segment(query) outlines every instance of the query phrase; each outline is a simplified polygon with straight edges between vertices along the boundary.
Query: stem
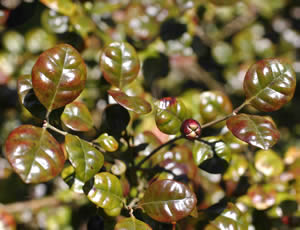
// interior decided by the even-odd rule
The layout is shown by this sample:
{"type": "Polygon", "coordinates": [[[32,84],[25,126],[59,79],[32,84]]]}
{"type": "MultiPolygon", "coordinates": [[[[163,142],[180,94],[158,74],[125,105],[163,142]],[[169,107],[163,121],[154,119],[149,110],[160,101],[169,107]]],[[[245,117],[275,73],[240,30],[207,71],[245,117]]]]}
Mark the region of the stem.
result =
{"type": "Polygon", "coordinates": [[[214,125],[225,120],[226,120],[231,117],[237,115],[237,114],[242,108],[248,104],[249,104],[250,100],[246,100],[245,102],[235,109],[233,111],[231,114],[225,116],[215,120],[207,123],[202,126],[202,130],[203,129],[210,126],[214,125]]]}
{"type": "Polygon", "coordinates": [[[176,222],[173,222],[172,225],[172,230],[176,230],[176,222]]]}
{"type": "Polygon", "coordinates": [[[50,124],[45,120],[43,126],[44,128],[48,128],[62,135],[66,136],[68,133],[58,129],[50,124]]]}
{"type": "Polygon", "coordinates": [[[166,146],[171,144],[176,141],[182,138],[183,138],[182,134],[181,136],[176,137],[159,146],[155,149],[148,155],[143,159],[140,161],[136,167],[137,168],[141,168],[141,167],[145,161],[146,162],[149,159],[156,153],[161,149],[166,146]]]}

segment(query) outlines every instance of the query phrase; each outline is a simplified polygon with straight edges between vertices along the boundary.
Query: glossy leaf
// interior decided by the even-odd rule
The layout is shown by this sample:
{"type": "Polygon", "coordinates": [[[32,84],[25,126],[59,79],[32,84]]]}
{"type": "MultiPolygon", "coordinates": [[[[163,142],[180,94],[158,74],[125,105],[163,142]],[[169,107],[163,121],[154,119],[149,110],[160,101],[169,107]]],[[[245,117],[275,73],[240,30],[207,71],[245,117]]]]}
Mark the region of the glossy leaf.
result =
{"type": "Polygon", "coordinates": [[[279,158],[281,157],[273,151],[271,150],[261,150],[257,152],[256,152],[254,161],[256,169],[262,173],[266,176],[277,176],[281,174],[284,168],[283,159],[279,158]]]}
{"type": "Polygon", "coordinates": [[[50,180],[60,173],[64,165],[65,157],[60,145],[48,131],[44,129],[30,125],[22,125],[11,132],[6,141],[5,148],[6,156],[15,171],[25,183],[38,183],[48,181],[50,180]]]}
{"type": "Polygon", "coordinates": [[[96,204],[98,206],[105,209],[113,209],[122,207],[123,193],[121,184],[119,179],[115,176],[111,174],[106,172],[101,172],[103,173],[99,173],[94,176],[94,184],[90,191],[89,191],[87,197],[88,195],[89,200],[96,204]]]}
{"type": "Polygon", "coordinates": [[[147,230],[151,230],[152,228],[147,224],[139,220],[132,216],[133,217],[125,218],[123,219],[118,222],[114,229],[115,230],[147,230]]]}
{"type": "Polygon", "coordinates": [[[69,159],[75,169],[76,175],[77,178],[82,181],[85,182],[92,178],[101,168],[103,166],[104,160],[102,153],[92,146],[92,145],[76,136],[68,134],[65,139],[65,147],[69,157],[69,159]]]}
{"type": "Polygon", "coordinates": [[[34,92],[42,104],[46,107],[48,111],[61,107],[71,102],[77,98],[85,86],[86,74],[86,67],[83,60],[78,52],[71,46],[67,44],[60,44],[42,53],[36,62],[32,70],[32,81],[34,92]]]}
{"type": "Polygon", "coordinates": [[[62,113],[61,119],[66,126],[71,129],[75,131],[86,131],[90,130],[93,126],[93,123],[92,116],[86,105],[84,103],[77,101],[76,101],[67,105],[64,110],[63,115],[62,113]]]}
{"type": "Polygon", "coordinates": [[[98,137],[94,142],[99,144],[103,149],[109,152],[113,152],[117,150],[119,146],[118,142],[117,142],[113,136],[110,136],[106,133],[104,133],[98,137]]]}
{"type": "Polygon", "coordinates": [[[247,99],[256,109],[267,112],[274,111],[279,109],[285,104],[291,100],[294,94],[296,86],[296,76],[294,71],[291,65],[282,61],[278,59],[266,59],[258,62],[250,67],[246,74],[244,81],[244,89],[247,99]]]}
{"type": "Polygon", "coordinates": [[[31,75],[23,75],[19,77],[17,83],[17,87],[18,91],[19,99],[22,104],[24,104],[24,101],[25,97],[32,88],[32,82],[31,75]]]}
{"type": "Polygon", "coordinates": [[[41,2],[51,9],[65,15],[70,16],[75,12],[76,6],[71,0],[40,0],[41,2]]]}
{"type": "Polygon", "coordinates": [[[183,184],[172,180],[159,180],[152,183],[147,190],[140,204],[141,206],[150,217],[160,222],[165,222],[170,223],[175,222],[189,215],[192,211],[196,205],[197,201],[195,194],[189,188],[183,184]]]}
{"type": "Polygon", "coordinates": [[[138,57],[134,48],[130,44],[122,42],[113,42],[106,47],[103,52],[100,58],[100,67],[106,80],[111,84],[119,88],[123,88],[126,85],[132,82],[137,76],[139,72],[140,67],[140,63],[138,57]]]}
{"type": "Polygon", "coordinates": [[[213,146],[203,142],[197,141],[194,142],[193,151],[193,155],[195,163],[202,169],[210,173],[223,173],[227,168],[231,160],[231,152],[227,145],[220,139],[222,138],[214,137],[207,137],[202,139],[210,143],[216,142],[216,144],[214,144],[214,149],[213,151],[213,146]]]}
{"type": "Polygon", "coordinates": [[[200,112],[204,122],[206,123],[212,121],[229,114],[232,112],[232,105],[230,100],[225,94],[220,91],[206,91],[201,94],[199,100],[200,112]]]}
{"type": "Polygon", "coordinates": [[[128,110],[132,111],[138,114],[146,114],[150,112],[151,112],[152,108],[150,103],[140,97],[136,96],[129,96],[124,93],[125,92],[113,90],[109,90],[108,93],[113,97],[116,102],[128,110]]]}
{"type": "Polygon", "coordinates": [[[155,105],[156,110],[155,117],[156,124],[160,131],[161,131],[167,134],[175,134],[180,131],[180,128],[183,121],[187,119],[189,115],[187,110],[185,106],[182,101],[176,98],[172,97],[165,97],[156,102],[155,105]]]}
{"type": "Polygon", "coordinates": [[[243,114],[239,114],[228,119],[227,124],[228,129],[238,138],[252,145],[262,149],[268,149],[274,145],[278,140],[280,136],[279,132],[276,128],[274,122],[269,118],[261,116],[243,114]]]}

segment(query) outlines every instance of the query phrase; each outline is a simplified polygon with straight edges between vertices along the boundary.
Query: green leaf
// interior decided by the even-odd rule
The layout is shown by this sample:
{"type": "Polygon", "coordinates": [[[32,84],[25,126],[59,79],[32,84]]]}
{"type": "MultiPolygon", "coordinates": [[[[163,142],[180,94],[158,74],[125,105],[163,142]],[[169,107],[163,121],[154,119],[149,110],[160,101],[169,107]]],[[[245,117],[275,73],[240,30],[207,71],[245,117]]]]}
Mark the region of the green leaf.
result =
{"type": "Polygon", "coordinates": [[[156,124],[160,131],[161,131],[167,134],[175,134],[180,131],[180,129],[181,125],[184,120],[188,119],[189,115],[188,111],[182,101],[176,98],[172,97],[165,97],[156,102],[155,103],[155,107],[156,109],[155,114],[155,118],[156,124]]]}
{"type": "Polygon", "coordinates": [[[127,43],[121,42],[113,42],[104,49],[102,54],[100,58],[100,67],[105,79],[111,84],[119,88],[122,88],[132,82],[137,77],[140,67],[140,63],[137,55],[135,50],[132,46],[127,43]]]}
{"type": "Polygon", "coordinates": [[[40,0],[41,2],[51,9],[65,15],[70,16],[75,12],[76,6],[71,0],[40,0]]]}
{"type": "Polygon", "coordinates": [[[218,6],[226,6],[234,4],[239,1],[237,0],[211,0],[209,1],[218,6]]]}
{"type": "Polygon", "coordinates": [[[90,191],[89,191],[87,196],[89,200],[96,204],[98,206],[105,209],[113,209],[122,207],[123,193],[121,183],[119,179],[115,176],[111,174],[106,172],[101,172],[103,173],[99,173],[94,176],[94,184],[90,191]]]}
{"type": "Polygon", "coordinates": [[[47,9],[43,11],[41,18],[41,22],[44,28],[48,31],[54,33],[62,34],[68,31],[69,27],[68,23],[69,21],[69,17],[58,13],[58,12],[51,10],[47,9]]]}
{"type": "Polygon", "coordinates": [[[170,223],[175,222],[189,215],[192,211],[196,205],[197,201],[196,196],[188,187],[183,184],[176,181],[170,180],[159,180],[154,182],[150,185],[141,201],[140,205],[150,217],[160,222],[165,222],[170,223]]]}
{"type": "Polygon", "coordinates": [[[104,160],[102,153],[92,146],[92,145],[76,136],[68,134],[65,139],[65,147],[69,157],[71,163],[75,169],[76,175],[77,178],[82,181],[85,182],[92,178],[101,168],[103,166],[104,160]]]}
{"type": "Polygon", "coordinates": [[[124,92],[120,91],[113,90],[109,90],[108,93],[113,97],[116,102],[128,110],[132,111],[138,114],[146,114],[150,112],[151,112],[152,108],[150,103],[140,97],[136,96],[127,96],[124,92]]]}
{"type": "Polygon", "coordinates": [[[223,173],[227,168],[231,160],[231,152],[227,145],[218,137],[207,137],[202,139],[207,142],[209,142],[208,143],[204,143],[199,141],[195,141],[194,143],[193,150],[193,155],[195,163],[202,169],[210,173],[223,173]],[[214,145],[214,149],[213,151],[213,146],[208,144],[209,143],[213,143],[213,142],[217,142],[214,145]]]}
{"type": "Polygon", "coordinates": [[[36,62],[32,70],[32,82],[34,91],[37,97],[40,101],[47,109],[49,111],[63,106],[71,102],[77,98],[85,86],[86,74],[86,67],[83,60],[78,52],[71,46],[67,44],[60,44],[42,53],[36,62]]]}
{"type": "Polygon", "coordinates": [[[255,159],[255,161],[254,159],[256,169],[262,173],[266,176],[277,176],[281,174],[284,168],[283,159],[280,158],[274,151],[270,150],[261,150],[257,152],[256,151],[255,159]]]}
{"type": "Polygon", "coordinates": [[[296,76],[294,71],[291,65],[282,61],[278,59],[266,59],[258,62],[251,66],[247,72],[244,81],[244,89],[246,96],[247,100],[258,110],[267,112],[274,111],[279,109],[285,104],[291,100],[294,94],[296,86],[296,76]]]}
{"type": "Polygon", "coordinates": [[[132,216],[132,217],[122,219],[122,220],[118,222],[114,229],[115,230],[148,230],[152,230],[152,228],[147,224],[139,220],[132,216]]]}
{"type": "Polygon", "coordinates": [[[113,136],[110,136],[106,133],[104,133],[101,135],[95,140],[93,142],[97,143],[104,149],[109,152],[113,152],[117,150],[119,146],[118,142],[117,142],[113,136]]]}
{"type": "Polygon", "coordinates": [[[207,123],[222,117],[231,113],[232,111],[232,105],[230,100],[225,94],[220,91],[207,91],[202,93],[201,94],[199,100],[200,112],[204,122],[207,123]]]}
{"type": "Polygon", "coordinates": [[[279,132],[276,128],[274,123],[272,119],[266,117],[260,116],[243,114],[239,114],[228,119],[227,124],[228,129],[238,138],[252,145],[262,149],[268,149],[274,145],[278,140],[280,136],[279,132]]]}
{"type": "Polygon", "coordinates": [[[90,130],[93,126],[93,123],[92,116],[86,105],[84,103],[77,101],[76,101],[67,105],[64,110],[63,115],[62,113],[61,119],[66,126],[71,129],[75,131],[86,131],[90,130]]]}
{"type": "Polygon", "coordinates": [[[11,132],[6,141],[5,148],[6,156],[15,171],[25,183],[39,183],[51,180],[53,178],[60,173],[64,165],[65,157],[60,145],[48,131],[44,129],[30,125],[22,125],[11,132]]]}
{"type": "Polygon", "coordinates": [[[224,176],[223,175],[224,180],[232,180],[236,182],[238,182],[241,176],[244,175],[244,174],[248,168],[248,162],[245,157],[241,154],[233,154],[232,157],[232,159],[229,167],[224,176]]]}
{"type": "Polygon", "coordinates": [[[18,78],[17,85],[19,99],[22,105],[24,102],[25,98],[28,93],[32,88],[32,82],[31,75],[23,75],[18,78]]]}

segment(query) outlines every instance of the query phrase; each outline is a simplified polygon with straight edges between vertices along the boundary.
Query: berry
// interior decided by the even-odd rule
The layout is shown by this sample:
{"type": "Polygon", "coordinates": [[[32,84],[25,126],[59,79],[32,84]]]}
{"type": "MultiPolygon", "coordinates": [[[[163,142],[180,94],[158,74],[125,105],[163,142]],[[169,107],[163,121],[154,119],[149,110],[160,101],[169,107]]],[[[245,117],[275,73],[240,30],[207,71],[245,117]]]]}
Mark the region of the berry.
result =
{"type": "Polygon", "coordinates": [[[191,119],[188,119],[184,121],[181,126],[181,132],[187,139],[191,140],[198,139],[196,138],[200,137],[201,131],[201,127],[199,123],[195,120],[191,119]]]}

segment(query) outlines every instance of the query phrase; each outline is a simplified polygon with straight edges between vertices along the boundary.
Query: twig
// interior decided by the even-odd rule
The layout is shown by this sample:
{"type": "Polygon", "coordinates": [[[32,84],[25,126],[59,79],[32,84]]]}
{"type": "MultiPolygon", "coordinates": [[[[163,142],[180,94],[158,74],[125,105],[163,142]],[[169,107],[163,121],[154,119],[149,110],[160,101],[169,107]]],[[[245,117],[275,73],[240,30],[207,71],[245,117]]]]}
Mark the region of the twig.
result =
{"type": "Polygon", "coordinates": [[[62,135],[66,136],[68,133],[58,129],[50,124],[50,123],[45,120],[43,126],[43,128],[48,128],[62,135]]]}

